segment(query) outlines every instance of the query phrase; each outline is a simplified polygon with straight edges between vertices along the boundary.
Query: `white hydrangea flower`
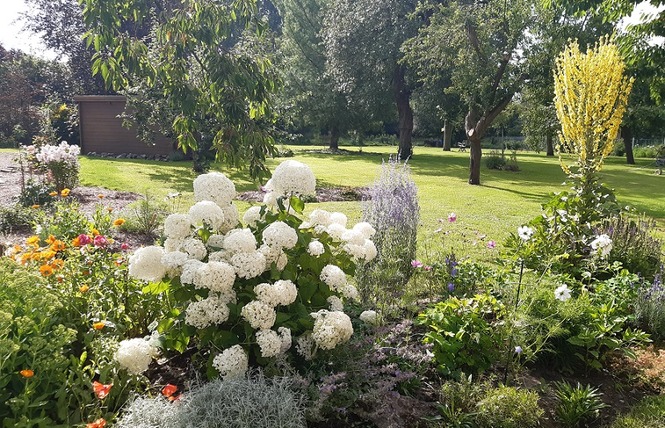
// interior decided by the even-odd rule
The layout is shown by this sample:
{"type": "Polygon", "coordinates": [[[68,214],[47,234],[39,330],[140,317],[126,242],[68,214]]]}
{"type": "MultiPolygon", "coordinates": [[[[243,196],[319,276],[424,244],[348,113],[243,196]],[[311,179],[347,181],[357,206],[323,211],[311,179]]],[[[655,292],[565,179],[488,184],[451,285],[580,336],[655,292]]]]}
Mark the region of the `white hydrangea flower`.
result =
{"type": "Polygon", "coordinates": [[[325,248],[324,246],[320,241],[316,240],[312,240],[309,244],[307,250],[308,254],[309,254],[314,257],[318,257],[325,253],[325,248]]]}
{"type": "Polygon", "coordinates": [[[190,259],[186,262],[185,262],[182,268],[182,272],[180,278],[180,282],[183,284],[193,284],[198,281],[198,275],[199,269],[205,264],[198,260],[190,259]]]}
{"type": "Polygon", "coordinates": [[[328,211],[321,209],[316,209],[312,211],[309,217],[311,224],[315,225],[325,226],[329,226],[332,222],[330,216],[332,215],[328,211]]]}
{"type": "Polygon", "coordinates": [[[161,262],[164,252],[163,248],[158,246],[149,246],[138,249],[129,259],[129,265],[128,272],[131,277],[142,280],[152,282],[157,282],[161,281],[166,273],[166,268],[161,262]]]}
{"type": "Polygon", "coordinates": [[[159,354],[158,349],[152,346],[151,342],[141,338],[135,338],[121,341],[114,357],[117,362],[131,374],[140,374],[147,370],[153,358],[159,354]]]}
{"type": "Polygon", "coordinates": [[[343,288],[341,292],[343,296],[347,299],[352,300],[359,300],[359,294],[357,289],[355,286],[348,284],[343,288]]]}
{"type": "Polygon", "coordinates": [[[266,329],[261,329],[256,334],[256,341],[259,346],[262,357],[267,358],[273,357],[278,355],[281,353],[282,341],[278,333],[272,330],[266,329]]]}
{"type": "Polygon", "coordinates": [[[329,305],[329,309],[332,311],[343,311],[344,307],[343,303],[339,297],[335,296],[331,296],[327,298],[327,301],[329,305]]]}
{"type": "Polygon", "coordinates": [[[297,339],[296,344],[296,349],[297,353],[303,357],[304,359],[308,361],[312,359],[313,355],[314,341],[311,333],[307,333],[302,335],[297,339]]]}
{"type": "Polygon", "coordinates": [[[280,304],[281,300],[279,293],[280,290],[272,284],[268,283],[262,283],[254,286],[254,292],[256,295],[256,299],[272,307],[276,307],[280,304]]]}
{"type": "Polygon", "coordinates": [[[212,364],[215,369],[219,372],[223,379],[235,379],[243,377],[248,370],[249,362],[248,355],[240,345],[235,345],[225,350],[214,358],[212,364]]]}
{"type": "Polygon", "coordinates": [[[293,160],[286,160],[277,166],[270,181],[271,185],[276,193],[280,195],[289,195],[293,193],[303,195],[315,195],[316,181],[314,174],[308,166],[300,162],[293,160]]]}
{"type": "Polygon", "coordinates": [[[248,208],[243,216],[243,222],[249,227],[256,227],[257,223],[263,219],[261,215],[261,206],[253,206],[248,208]]]}
{"type": "Polygon", "coordinates": [[[365,250],[365,260],[367,261],[371,261],[376,258],[377,254],[378,256],[378,251],[373,241],[367,239],[364,244],[365,250]]]}
{"type": "Polygon", "coordinates": [[[241,309],[241,315],[250,325],[253,329],[269,329],[274,325],[276,318],[276,313],[272,306],[257,300],[252,300],[241,309]]]}
{"type": "Polygon", "coordinates": [[[281,299],[279,303],[282,305],[287,306],[295,302],[298,293],[296,285],[290,280],[279,280],[273,285],[279,290],[279,294],[281,299]]]}
{"type": "MultiPolygon", "coordinates": [[[[275,261],[277,270],[279,271],[283,271],[286,267],[288,263],[288,258],[287,254],[283,251],[279,251],[277,255],[277,259],[275,261]]],[[[268,267],[265,269],[267,270],[270,268],[268,267]]]]}
{"type": "Polygon", "coordinates": [[[263,242],[270,247],[291,249],[297,244],[298,238],[297,231],[287,224],[281,221],[272,222],[268,227],[266,227],[262,233],[263,242]]]}
{"type": "Polygon", "coordinates": [[[224,245],[225,235],[219,234],[211,234],[206,243],[207,247],[212,248],[218,249],[222,249],[224,245]]]}
{"type": "Polygon", "coordinates": [[[343,246],[343,250],[351,256],[355,261],[367,258],[366,257],[366,249],[363,241],[363,245],[357,245],[348,243],[343,246]]]}
{"type": "Polygon", "coordinates": [[[219,230],[223,233],[226,233],[235,228],[239,225],[239,214],[236,206],[232,204],[227,204],[225,205],[220,205],[221,208],[224,215],[224,220],[219,230]]]}
{"type": "Polygon", "coordinates": [[[314,226],[309,222],[307,221],[303,221],[298,228],[300,230],[308,229],[314,226]]]}
{"type": "Polygon", "coordinates": [[[234,254],[230,260],[231,265],[235,267],[237,276],[244,279],[250,279],[258,276],[265,271],[266,265],[266,258],[260,251],[248,252],[250,253],[243,252],[234,254]]]}
{"type": "Polygon", "coordinates": [[[280,352],[283,353],[287,352],[291,348],[292,344],[292,339],[291,330],[286,327],[278,327],[278,331],[280,338],[281,343],[280,352]]]}
{"type": "Polygon", "coordinates": [[[556,289],[554,293],[556,299],[561,301],[564,302],[570,299],[571,297],[571,292],[566,283],[557,288],[556,289]]]}
{"type": "Polygon", "coordinates": [[[340,212],[334,212],[330,214],[330,219],[331,223],[338,224],[346,228],[347,223],[348,219],[346,215],[340,212]]]}
{"type": "Polygon", "coordinates": [[[531,238],[534,233],[534,229],[530,227],[526,226],[522,226],[518,227],[518,235],[523,241],[527,241],[531,238]]]}
{"type": "Polygon", "coordinates": [[[218,172],[211,172],[209,173],[200,175],[193,181],[194,195],[196,201],[212,201],[219,205],[229,204],[236,195],[236,191],[234,183],[223,174],[218,172]]]}
{"type": "Polygon", "coordinates": [[[347,230],[341,235],[341,240],[350,244],[358,246],[363,246],[366,239],[364,235],[360,232],[352,229],[353,230],[347,230]]]}
{"type": "Polygon", "coordinates": [[[364,311],[360,314],[359,319],[365,323],[372,325],[377,325],[378,321],[378,315],[376,311],[372,310],[367,310],[365,311],[364,311]]]}
{"type": "Polygon", "coordinates": [[[224,212],[217,204],[211,201],[205,200],[197,203],[190,208],[189,215],[193,226],[199,226],[204,225],[211,228],[214,232],[220,230],[225,221],[224,212]]]}
{"type": "Polygon", "coordinates": [[[233,289],[233,285],[235,281],[235,270],[232,266],[225,262],[219,262],[211,261],[200,266],[195,276],[194,282],[195,288],[205,288],[215,292],[224,293],[228,293],[233,289]]]}
{"type": "Polygon", "coordinates": [[[316,225],[314,228],[314,234],[316,235],[320,235],[327,231],[327,227],[322,225],[316,225]]]}
{"type": "Polygon", "coordinates": [[[606,234],[601,234],[594,239],[591,243],[591,247],[594,251],[600,253],[601,258],[606,258],[610,253],[613,247],[613,243],[610,237],[606,234]]]}
{"type": "Polygon", "coordinates": [[[265,194],[262,202],[269,207],[276,207],[277,205],[277,197],[278,197],[276,193],[272,191],[269,192],[265,194]]]}
{"type": "Polygon", "coordinates": [[[232,255],[232,254],[222,250],[223,251],[218,251],[210,253],[209,252],[208,259],[210,261],[221,261],[225,262],[230,263],[230,259],[232,255]]]}
{"type": "Polygon", "coordinates": [[[190,218],[187,214],[171,214],[165,219],[164,224],[164,234],[167,238],[182,239],[190,236],[192,232],[192,222],[190,218]]]}
{"type": "Polygon", "coordinates": [[[215,325],[221,324],[227,321],[229,316],[230,312],[226,298],[220,297],[212,292],[207,298],[199,301],[191,302],[185,311],[185,323],[192,326],[200,329],[215,325]]]}
{"type": "Polygon", "coordinates": [[[231,253],[242,252],[252,252],[256,250],[257,242],[254,235],[250,229],[232,229],[226,236],[224,240],[223,248],[231,253]]]}
{"type": "Polygon", "coordinates": [[[315,319],[312,338],[319,348],[327,350],[333,349],[340,344],[348,341],[353,333],[353,329],[351,321],[348,315],[340,311],[333,311],[321,310],[310,315],[315,319]]]}
{"type": "Polygon", "coordinates": [[[328,264],[324,267],[320,275],[320,279],[329,286],[332,291],[339,291],[343,290],[347,283],[346,274],[337,266],[328,264]]]}
{"type": "Polygon", "coordinates": [[[181,275],[183,266],[189,258],[188,254],[178,251],[168,252],[163,255],[161,259],[161,263],[163,264],[166,269],[166,274],[171,278],[177,277],[181,275]]]}
{"type": "Polygon", "coordinates": [[[164,242],[164,250],[167,252],[174,252],[179,251],[185,239],[186,238],[166,238],[164,242]]]}
{"type": "Polygon", "coordinates": [[[182,243],[179,249],[181,251],[188,254],[191,259],[199,260],[203,260],[207,254],[207,250],[204,243],[198,239],[194,238],[186,238],[182,243]]]}
{"type": "Polygon", "coordinates": [[[365,239],[369,239],[375,235],[376,231],[372,225],[370,223],[366,222],[359,222],[353,226],[353,230],[358,232],[362,234],[365,239]]]}
{"type": "Polygon", "coordinates": [[[340,224],[336,223],[332,223],[324,230],[335,240],[341,240],[342,235],[348,230],[345,227],[340,224]]]}

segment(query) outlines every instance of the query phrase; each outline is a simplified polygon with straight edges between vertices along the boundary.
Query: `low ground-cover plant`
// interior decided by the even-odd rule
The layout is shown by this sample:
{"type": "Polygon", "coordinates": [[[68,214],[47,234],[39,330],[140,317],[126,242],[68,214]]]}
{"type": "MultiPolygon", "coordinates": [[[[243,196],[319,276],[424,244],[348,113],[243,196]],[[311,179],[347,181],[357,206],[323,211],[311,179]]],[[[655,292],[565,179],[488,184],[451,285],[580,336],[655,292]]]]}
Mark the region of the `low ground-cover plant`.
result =
{"type": "Polygon", "coordinates": [[[660,396],[649,397],[645,398],[635,406],[625,415],[620,416],[612,423],[611,428],[659,428],[665,425],[665,396],[659,395],[660,396]]]}
{"type": "Polygon", "coordinates": [[[556,418],[563,426],[572,428],[589,426],[599,418],[601,410],[608,406],[601,400],[602,394],[597,389],[590,386],[591,385],[582,386],[579,382],[574,386],[567,382],[563,381],[555,384],[556,391],[555,392],[558,402],[555,411],[556,418]]]}
{"type": "Polygon", "coordinates": [[[536,427],[540,425],[540,420],[544,413],[538,403],[539,397],[536,392],[507,386],[500,386],[497,388],[492,388],[486,391],[481,399],[477,404],[477,413],[475,419],[478,426],[484,428],[505,428],[536,427]]]}

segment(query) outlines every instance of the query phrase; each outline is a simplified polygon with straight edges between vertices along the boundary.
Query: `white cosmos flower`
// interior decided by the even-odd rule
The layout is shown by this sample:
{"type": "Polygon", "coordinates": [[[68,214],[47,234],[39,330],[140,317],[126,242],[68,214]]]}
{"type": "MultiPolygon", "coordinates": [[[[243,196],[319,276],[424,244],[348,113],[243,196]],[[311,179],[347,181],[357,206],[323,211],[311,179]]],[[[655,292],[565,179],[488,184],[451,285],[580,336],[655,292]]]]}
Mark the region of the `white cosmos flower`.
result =
{"type": "Polygon", "coordinates": [[[560,286],[554,291],[555,298],[560,301],[564,302],[571,298],[571,292],[567,285],[565,284],[564,284],[560,286]]]}
{"type": "Polygon", "coordinates": [[[534,233],[534,229],[530,227],[526,226],[522,226],[518,227],[518,235],[523,241],[527,241],[531,238],[534,233]]]}
{"type": "Polygon", "coordinates": [[[603,234],[596,237],[591,243],[591,248],[595,251],[600,253],[601,258],[606,258],[610,253],[613,247],[613,243],[610,237],[606,234],[603,234]]]}

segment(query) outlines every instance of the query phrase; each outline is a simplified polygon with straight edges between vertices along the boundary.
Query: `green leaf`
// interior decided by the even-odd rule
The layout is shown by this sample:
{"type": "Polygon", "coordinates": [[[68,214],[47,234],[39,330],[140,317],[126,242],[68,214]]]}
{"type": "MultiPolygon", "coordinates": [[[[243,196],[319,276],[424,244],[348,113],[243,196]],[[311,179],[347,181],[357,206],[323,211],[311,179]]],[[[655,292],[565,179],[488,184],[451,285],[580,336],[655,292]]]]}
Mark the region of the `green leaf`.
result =
{"type": "Polygon", "coordinates": [[[290,205],[296,213],[301,214],[303,213],[304,207],[305,205],[303,201],[297,196],[291,196],[290,201],[290,205]]]}

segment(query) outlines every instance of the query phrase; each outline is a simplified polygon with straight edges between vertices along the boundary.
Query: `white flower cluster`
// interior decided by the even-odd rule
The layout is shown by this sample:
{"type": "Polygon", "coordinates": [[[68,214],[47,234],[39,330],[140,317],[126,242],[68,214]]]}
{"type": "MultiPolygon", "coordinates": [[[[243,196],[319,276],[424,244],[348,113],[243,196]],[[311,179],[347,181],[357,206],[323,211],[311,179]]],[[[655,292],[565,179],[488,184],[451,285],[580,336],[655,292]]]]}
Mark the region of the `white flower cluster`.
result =
{"type": "Polygon", "coordinates": [[[200,175],[193,181],[194,195],[196,201],[211,201],[223,208],[231,203],[236,196],[236,191],[234,183],[223,174],[216,172],[209,173],[200,175]]]}
{"type": "Polygon", "coordinates": [[[265,283],[261,283],[253,288],[258,300],[272,307],[282,305],[286,306],[292,304],[297,299],[297,289],[294,283],[289,280],[279,280],[273,284],[265,283]]]}
{"type": "Polygon", "coordinates": [[[214,231],[220,231],[225,222],[225,218],[224,213],[221,207],[212,201],[200,201],[192,206],[189,211],[189,216],[193,225],[198,226],[210,227],[214,231]]]}
{"type": "Polygon", "coordinates": [[[325,248],[324,246],[320,241],[316,240],[312,240],[308,245],[308,249],[307,250],[308,254],[309,254],[314,257],[318,257],[325,253],[325,248]]]}
{"type": "Polygon", "coordinates": [[[228,305],[229,301],[227,296],[220,296],[212,293],[207,298],[199,301],[195,301],[190,303],[185,312],[185,323],[192,326],[200,329],[215,325],[221,324],[228,320],[230,312],[228,305]]]}
{"type": "Polygon", "coordinates": [[[135,339],[124,340],[119,343],[119,346],[114,356],[115,360],[130,373],[135,374],[140,374],[147,370],[152,359],[158,356],[159,350],[153,346],[153,342],[140,338],[133,338],[135,339]]]}
{"type": "Polygon", "coordinates": [[[166,273],[166,267],[162,264],[161,260],[164,254],[164,250],[158,246],[148,246],[137,250],[129,259],[129,275],[135,278],[146,281],[157,282],[161,281],[166,273]]]}
{"type": "Polygon", "coordinates": [[[282,341],[278,333],[272,330],[264,329],[260,330],[256,333],[256,341],[260,348],[261,356],[265,358],[273,357],[278,355],[281,353],[282,345],[282,341]]]}
{"type": "MultiPolygon", "coordinates": [[[[378,253],[375,245],[371,239],[376,232],[374,228],[367,222],[361,222],[354,225],[351,229],[347,229],[348,217],[342,213],[336,212],[331,213],[325,210],[317,209],[310,214],[308,223],[304,221],[300,228],[305,228],[314,227],[315,233],[320,234],[325,232],[336,241],[340,241],[344,243],[343,250],[356,260],[372,261],[378,253]]],[[[307,250],[311,255],[316,256],[322,254],[324,249],[315,244],[307,250]]]]}
{"type": "Polygon", "coordinates": [[[219,371],[220,375],[225,379],[241,378],[247,372],[249,361],[248,356],[241,345],[235,345],[230,348],[226,349],[214,358],[212,364],[215,369],[219,371]]]}
{"type": "Polygon", "coordinates": [[[320,275],[320,279],[329,286],[331,290],[337,292],[341,292],[345,288],[347,284],[347,280],[346,275],[342,269],[335,265],[329,265],[324,266],[320,275]]]}
{"type": "Polygon", "coordinates": [[[64,163],[72,167],[78,168],[78,156],[80,153],[80,147],[75,145],[70,145],[63,141],[58,145],[44,145],[36,152],[35,157],[38,161],[46,165],[53,163],[64,163]]]}
{"type": "Polygon", "coordinates": [[[606,234],[601,234],[594,239],[591,243],[591,248],[596,252],[600,253],[600,258],[606,258],[610,253],[613,247],[612,239],[606,234]]]}
{"type": "Polygon", "coordinates": [[[287,224],[281,221],[277,221],[272,223],[267,227],[264,230],[262,234],[263,242],[271,248],[286,249],[290,249],[294,247],[298,240],[298,236],[296,230],[291,227],[287,224]]]}
{"type": "Polygon", "coordinates": [[[288,160],[281,163],[275,170],[269,183],[265,186],[277,196],[287,196],[292,194],[305,195],[315,195],[316,181],[314,174],[308,166],[300,162],[293,160],[288,160]]]}
{"type": "Polygon", "coordinates": [[[276,312],[272,306],[259,300],[252,300],[241,309],[241,315],[250,325],[254,329],[269,329],[274,325],[276,318],[276,312]]]}
{"type": "Polygon", "coordinates": [[[371,325],[377,325],[378,321],[378,315],[376,311],[371,310],[367,310],[365,311],[364,311],[360,314],[359,319],[364,322],[371,325]]]}
{"type": "Polygon", "coordinates": [[[192,232],[192,220],[187,214],[171,214],[165,219],[164,226],[164,235],[168,238],[175,239],[177,240],[186,238],[190,236],[192,232]]]}
{"type": "Polygon", "coordinates": [[[312,338],[318,347],[322,349],[329,350],[344,342],[348,341],[353,333],[353,329],[351,321],[348,315],[340,311],[333,311],[321,310],[310,315],[315,319],[312,338]]]}

